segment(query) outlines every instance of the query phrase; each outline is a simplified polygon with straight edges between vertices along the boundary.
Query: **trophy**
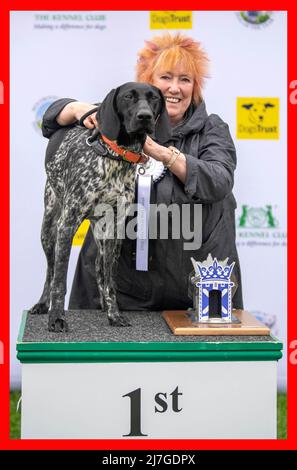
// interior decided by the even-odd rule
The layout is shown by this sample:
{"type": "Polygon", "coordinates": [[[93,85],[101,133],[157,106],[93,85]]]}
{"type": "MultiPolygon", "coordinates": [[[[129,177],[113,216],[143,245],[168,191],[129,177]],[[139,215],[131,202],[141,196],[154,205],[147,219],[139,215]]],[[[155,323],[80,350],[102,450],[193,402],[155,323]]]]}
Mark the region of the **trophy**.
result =
{"type": "Polygon", "coordinates": [[[194,322],[209,323],[240,323],[240,320],[232,314],[232,298],[236,291],[237,287],[237,283],[235,277],[232,273],[235,262],[227,266],[228,258],[221,262],[209,255],[206,261],[201,263],[191,258],[194,269],[194,275],[191,273],[189,277],[189,293],[193,300],[193,311],[189,314],[194,322]]]}
{"type": "Polygon", "coordinates": [[[209,254],[206,260],[202,262],[197,261],[193,258],[191,258],[194,270],[189,274],[188,293],[193,300],[193,308],[181,311],[167,311],[163,312],[163,316],[171,330],[175,335],[266,335],[270,334],[269,328],[265,325],[261,323],[248,312],[232,308],[232,299],[238,286],[234,272],[235,261],[227,265],[229,257],[222,261],[214,258],[209,254]]]}

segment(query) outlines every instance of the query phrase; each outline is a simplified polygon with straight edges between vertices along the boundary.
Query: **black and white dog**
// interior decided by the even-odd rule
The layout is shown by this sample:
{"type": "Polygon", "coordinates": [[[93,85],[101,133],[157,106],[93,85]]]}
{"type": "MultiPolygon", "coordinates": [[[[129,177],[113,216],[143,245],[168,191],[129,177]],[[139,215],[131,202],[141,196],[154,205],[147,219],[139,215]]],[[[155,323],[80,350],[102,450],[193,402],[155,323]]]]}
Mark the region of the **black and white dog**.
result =
{"type": "MultiPolygon", "coordinates": [[[[164,99],[161,93],[156,87],[145,84],[129,82],[113,90],[106,96],[97,113],[99,129],[93,132],[79,125],[69,129],[54,154],[46,164],[47,177],[44,200],[45,206],[41,237],[42,244],[47,260],[47,273],[43,292],[39,301],[29,312],[33,314],[49,313],[48,331],[63,332],[68,330],[64,309],[68,265],[73,236],[81,223],[86,218],[90,219],[98,251],[95,269],[102,307],[107,313],[110,324],[114,326],[128,326],[127,320],[120,314],[117,304],[114,274],[120,253],[121,243],[116,237],[99,239],[96,235],[97,212],[98,204],[109,204],[115,211],[119,196],[128,203],[134,200],[136,164],[129,161],[129,154],[140,156],[147,134],[151,135],[156,141],[165,142],[170,138],[170,128],[164,99]],[[123,148],[129,151],[121,158],[123,148]],[[113,146],[115,140],[118,147],[113,146]]],[[[125,216],[121,220],[117,219],[117,224],[125,224],[125,216]]]]}

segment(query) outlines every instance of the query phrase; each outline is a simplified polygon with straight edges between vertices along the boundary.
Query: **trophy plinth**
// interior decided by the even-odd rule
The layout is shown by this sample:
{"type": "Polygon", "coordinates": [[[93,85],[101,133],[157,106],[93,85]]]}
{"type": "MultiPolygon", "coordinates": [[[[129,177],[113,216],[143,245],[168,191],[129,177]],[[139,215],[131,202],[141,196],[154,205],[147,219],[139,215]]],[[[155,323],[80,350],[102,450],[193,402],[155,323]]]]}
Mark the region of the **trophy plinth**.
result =
{"type": "Polygon", "coordinates": [[[268,327],[256,319],[253,315],[246,311],[242,310],[232,310],[231,322],[214,319],[210,321],[193,321],[193,312],[185,311],[163,311],[163,316],[174,335],[269,335],[270,331],[268,327]]]}
{"type": "Polygon", "coordinates": [[[215,317],[210,317],[206,319],[199,320],[198,321],[196,312],[192,309],[188,309],[190,310],[187,310],[187,314],[192,323],[213,324],[219,325],[234,324],[240,324],[241,322],[242,321],[231,312],[231,317],[227,319],[225,319],[221,317],[213,316],[215,317]]]}

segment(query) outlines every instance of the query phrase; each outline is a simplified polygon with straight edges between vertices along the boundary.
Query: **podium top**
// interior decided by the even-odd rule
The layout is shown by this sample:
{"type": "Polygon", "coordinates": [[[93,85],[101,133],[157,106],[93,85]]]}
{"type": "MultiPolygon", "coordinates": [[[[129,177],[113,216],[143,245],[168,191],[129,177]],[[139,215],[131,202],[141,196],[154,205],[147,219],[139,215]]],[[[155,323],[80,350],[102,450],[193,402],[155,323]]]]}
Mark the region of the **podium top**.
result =
{"type": "Polygon", "coordinates": [[[207,361],[234,361],[277,360],[282,357],[282,343],[272,336],[241,336],[237,335],[213,336],[174,336],[159,312],[140,311],[123,313],[130,322],[132,327],[112,327],[108,324],[107,315],[102,311],[77,310],[66,312],[69,329],[69,333],[54,333],[47,330],[48,315],[29,315],[26,310],[23,314],[17,345],[17,358],[24,363],[57,362],[120,362],[207,361]]]}

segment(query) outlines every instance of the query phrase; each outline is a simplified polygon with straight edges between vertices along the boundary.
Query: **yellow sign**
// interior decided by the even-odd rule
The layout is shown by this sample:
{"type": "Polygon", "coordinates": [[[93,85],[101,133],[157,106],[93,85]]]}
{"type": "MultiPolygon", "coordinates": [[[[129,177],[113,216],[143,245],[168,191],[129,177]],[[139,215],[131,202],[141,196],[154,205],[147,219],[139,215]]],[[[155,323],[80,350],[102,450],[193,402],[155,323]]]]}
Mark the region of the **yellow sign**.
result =
{"type": "Polygon", "coordinates": [[[81,246],[83,243],[88,230],[90,225],[90,221],[87,219],[85,219],[80,226],[77,231],[74,237],[73,236],[72,246],[81,246]]]}
{"type": "Polygon", "coordinates": [[[192,29],[192,11],[150,11],[150,29],[192,29]]]}
{"type": "Polygon", "coordinates": [[[251,98],[237,98],[237,139],[279,139],[279,98],[251,98]]]}

